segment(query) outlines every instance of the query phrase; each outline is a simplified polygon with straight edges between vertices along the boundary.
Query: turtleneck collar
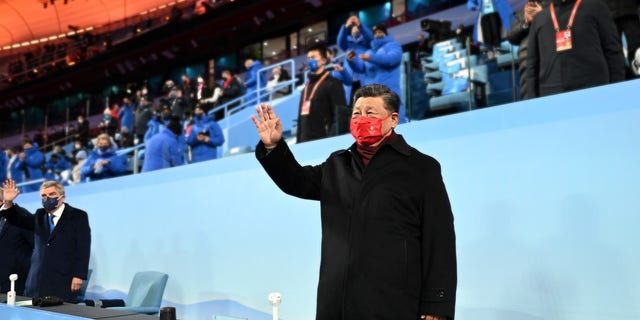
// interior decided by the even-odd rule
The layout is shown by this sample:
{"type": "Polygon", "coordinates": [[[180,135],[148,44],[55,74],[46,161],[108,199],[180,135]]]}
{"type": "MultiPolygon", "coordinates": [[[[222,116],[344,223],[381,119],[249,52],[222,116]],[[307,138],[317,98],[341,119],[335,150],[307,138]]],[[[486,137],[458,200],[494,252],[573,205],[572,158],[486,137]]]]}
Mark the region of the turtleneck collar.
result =
{"type": "Polygon", "coordinates": [[[365,167],[366,167],[371,159],[380,148],[384,145],[396,139],[399,136],[392,130],[390,134],[382,140],[382,141],[379,145],[375,146],[367,146],[356,144],[356,149],[358,153],[361,157],[361,159],[365,167]]]}

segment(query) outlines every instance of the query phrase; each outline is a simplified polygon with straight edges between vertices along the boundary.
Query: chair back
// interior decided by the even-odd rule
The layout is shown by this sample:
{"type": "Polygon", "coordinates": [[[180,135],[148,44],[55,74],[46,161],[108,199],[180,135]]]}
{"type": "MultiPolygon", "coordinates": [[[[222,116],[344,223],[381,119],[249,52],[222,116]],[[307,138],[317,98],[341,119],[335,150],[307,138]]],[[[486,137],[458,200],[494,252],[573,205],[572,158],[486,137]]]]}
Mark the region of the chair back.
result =
{"type": "Polygon", "coordinates": [[[164,292],[168,278],[168,274],[154,271],[145,271],[136,273],[132,281],[126,300],[126,307],[155,307],[160,308],[164,292]]]}

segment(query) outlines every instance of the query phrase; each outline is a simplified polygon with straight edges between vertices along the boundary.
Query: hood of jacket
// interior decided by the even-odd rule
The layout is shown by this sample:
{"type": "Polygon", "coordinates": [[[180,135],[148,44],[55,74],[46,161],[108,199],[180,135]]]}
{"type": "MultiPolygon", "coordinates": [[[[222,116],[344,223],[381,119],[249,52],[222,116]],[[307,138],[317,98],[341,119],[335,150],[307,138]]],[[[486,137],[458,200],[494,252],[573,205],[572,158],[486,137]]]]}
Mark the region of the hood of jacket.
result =
{"type": "Polygon", "coordinates": [[[373,40],[372,39],[371,46],[374,51],[375,51],[382,47],[388,43],[393,41],[393,37],[390,35],[388,35],[382,38],[377,38],[373,40]]]}

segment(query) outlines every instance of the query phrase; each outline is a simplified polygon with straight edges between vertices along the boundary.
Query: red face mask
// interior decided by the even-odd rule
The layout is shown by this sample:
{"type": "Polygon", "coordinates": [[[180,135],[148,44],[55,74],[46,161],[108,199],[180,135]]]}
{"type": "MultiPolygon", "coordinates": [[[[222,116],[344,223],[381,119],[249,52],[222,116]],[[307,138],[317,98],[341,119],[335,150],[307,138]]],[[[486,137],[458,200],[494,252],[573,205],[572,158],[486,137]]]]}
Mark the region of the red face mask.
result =
{"type": "Polygon", "coordinates": [[[356,141],[359,145],[369,146],[381,140],[383,136],[382,129],[382,123],[391,116],[391,114],[385,118],[380,118],[366,117],[362,116],[355,118],[351,119],[350,124],[350,131],[352,135],[356,141]]]}

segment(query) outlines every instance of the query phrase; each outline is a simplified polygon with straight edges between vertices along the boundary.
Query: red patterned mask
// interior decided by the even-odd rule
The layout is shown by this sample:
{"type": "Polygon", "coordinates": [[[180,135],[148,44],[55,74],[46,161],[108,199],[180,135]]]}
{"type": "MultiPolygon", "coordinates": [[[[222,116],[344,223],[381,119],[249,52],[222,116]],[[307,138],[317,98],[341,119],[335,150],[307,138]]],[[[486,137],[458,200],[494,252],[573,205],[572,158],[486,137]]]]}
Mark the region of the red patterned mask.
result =
{"type": "Polygon", "coordinates": [[[382,123],[391,116],[391,114],[385,118],[379,118],[367,117],[361,116],[356,118],[352,118],[350,122],[350,131],[352,135],[356,141],[359,145],[369,146],[379,141],[383,138],[382,127],[382,123]]]}

